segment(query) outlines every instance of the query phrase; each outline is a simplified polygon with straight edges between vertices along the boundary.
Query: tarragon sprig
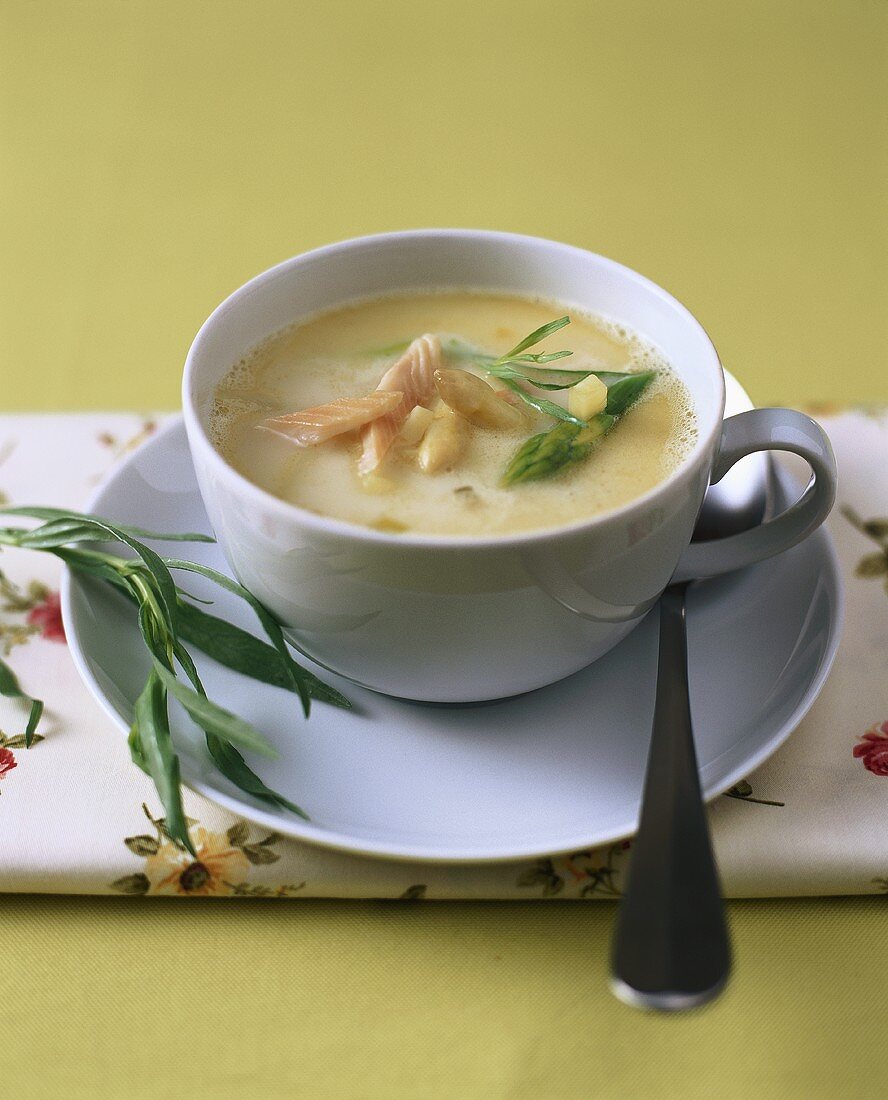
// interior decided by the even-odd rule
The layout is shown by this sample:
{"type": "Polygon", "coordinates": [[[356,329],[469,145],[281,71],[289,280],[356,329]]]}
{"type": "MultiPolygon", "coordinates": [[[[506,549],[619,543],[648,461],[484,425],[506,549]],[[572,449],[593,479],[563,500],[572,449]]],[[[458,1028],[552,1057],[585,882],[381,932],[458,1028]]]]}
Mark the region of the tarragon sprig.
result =
{"type": "MultiPolygon", "coordinates": [[[[556,403],[530,393],[521,383],[526,382],[536,385],[529,373],[536,373],[535,368],[544,368],[540,373],[548,373],[544,365],[571,356],[573,351],[565,350],[549,353],[530,353],[529,349],[570,323],[570,317],[566,315],[540,326],[506,353],[498,357],[482,353],[460,341],[452,340],[447,342],[446,350],[457,357],[467,359],[477,366],[498,379],[522,401],[542,414],[582,427],[584,422],[556,403]]],[[[548,385],[536,388],[561,389],[565,386],[548,385]]]]}
{"type": "MultiPolygon", "coordinates": [[[[483,353],[465,342],[455,338],[446,339],[443,344],[444,350],[457,357],[474,361],[485,370],[502,367],[513,362],[531,365],[539,365],[558,360],[573,354],[569,349],[551,353],[528,353],[528,349],[539,343],[548,336],[570,324],[570,317],[566,315],[541,326],[525,337],[510,351],[499,357],[483,353]]],[[[366,354],[384,358],[403,353],[412,341],[402,340],[371,349],[366,354]]]]}
{"type": "Polygon", "coordinates": [[[445,347],[451,354],[468,360],[498,379],[523,401],[544,414],[581,428],[587,423],[572,414],[562,406],[528,392],[527,385],[543,391],[559,391],[570,389],[591,376],[599,378],[608,388],[607,413],[617,416],[647,387],[655,372],[621,372],[593,369],[576,370],[550,367],[545,365],[572,355],[572,351],[564,350],[552,353],[530,353],[526,351],[571,322],[567,315],[545,324],[528,335],[514,348],[499,357],[484,354],[459,341],[450,340],[445,347]]]}
{"type": "MultiPolygon", "coordinates": [[[[183,808],[178,758],[172,741],[168,713],[169,697],[175,698],[206,735],[208,749],[219,770],[237,786],[256,797],[306,817],[298,806],[268,787],[246,763],[240,748],[273,757],[274,751],[256,728],[209,699],[185,643],[190,642],[231,669],[297,693],[307,718],[312,697],[346,708],[348,701],[293,660],[277,620],[247,589],[212,568],[182,559],[163,557],[141,540],[213,542],[202,534],[159,534],[112,523],[95,516],[49,508],[21,507],[2,509],[2,513],[45,520],[36,528],[0,527],[0,544],[52,553],[75,571],[105,582],[128,597],[137,607],[138,625],[151,662],[147,681],[135,704],[129,743],[134,762],[151,776],[165,810],[169,832],[174,841],[194,853],[183,808]],[[197,608],[173,580],[172,571],[198,573],[249,603],[271,644],[197,608]],[[113,542],[124,544],[133,556],[118,556],[88,545],[113,542]],[[185,674],[186,681],[179,679],[177,668],[185,674]]],[[[0,661],[0,692],[32,702],[25,741],[30,745],[43,704],[24,695],[9,667],[0,661]]]]}
{"type": "Polygon", "coordinates": [[[549,363],[572,355],[572,351],[564,350],[551,353],[529,353],[528,349],[538,344],[546,338],[570,324],[570,316],[564,315],[541,326],[522,339],[517,345],[503,355],[495,358],[486,369],[492,372],[514,363],[537,365],[549,363]]]}

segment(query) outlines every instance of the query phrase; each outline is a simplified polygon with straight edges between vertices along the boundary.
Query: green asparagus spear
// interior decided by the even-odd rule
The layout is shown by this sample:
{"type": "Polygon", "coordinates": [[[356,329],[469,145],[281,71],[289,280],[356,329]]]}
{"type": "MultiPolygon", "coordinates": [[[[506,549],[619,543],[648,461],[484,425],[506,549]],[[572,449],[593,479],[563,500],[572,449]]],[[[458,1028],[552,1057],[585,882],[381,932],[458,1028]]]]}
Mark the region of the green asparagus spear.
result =
{"type": "Polygon", "coordinates": [[[506,486],[547,477],[586,458],[591,451],[593,442],[611,429],[617,418],[602,412],[588,422],[585,428],[570,422],[563,422],[547,432],[536,435],[527,440],[511,460],[504,474],[503,481],[506,486]]]}
{"type": "Polygon", "coordinates": [[[583,460],[589,455],[593,444],[611,430],[619,417],[640,396],[657,374],[653,370],[634,374],[614,374],[612,379],[607,377],[601,378],[608,386],[608,400],[606,411],[595,416],[583,428],[571,422],[562,422],[549,431],[535,436],[526,441],[511,460],[503,476],[503,483],[507,486],[551,476],[583,460]]]}

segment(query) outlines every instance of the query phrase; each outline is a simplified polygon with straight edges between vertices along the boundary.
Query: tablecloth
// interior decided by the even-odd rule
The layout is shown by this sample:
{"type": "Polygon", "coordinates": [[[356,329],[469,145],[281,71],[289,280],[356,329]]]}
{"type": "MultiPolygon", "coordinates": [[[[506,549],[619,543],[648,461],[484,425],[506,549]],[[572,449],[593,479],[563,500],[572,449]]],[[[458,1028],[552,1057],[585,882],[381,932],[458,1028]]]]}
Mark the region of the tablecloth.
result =
{"type": "MultiPolygon", "coordinates": [[[[283,837],[239,819],[191,792],[185,802],[197,848],[196,859],[174,843],[164,829],[163,811],[149,780],[131,763],[124,738],[81,683],[66,649],[58,598],[59,564],[51,556],[13,549],[0,555],[0,650],[25,691],[46,700],[46,713],[34,746],[24,748],[25,703],[0,698],[0,890],[99,894],[262,897],[551,898],[616,898],[632,847],[626,840],[601,848],[511,864],[467,866],[424,865],[350,856],[283,837]]],[[[888,893],[888,693],[888,412],[874,409],[824,417],[839,463],[840,501],[829,522],[847,590],[847,620],[836,663],[821,697],[788,742],[766,763],[712,806],[714,842],[727,894],[733,897],[888,893]]],[[[162,417],[97,414],[0,418],[0,489],[10,503],[78,507],[117,460],[152,434],[162,417]]]]}

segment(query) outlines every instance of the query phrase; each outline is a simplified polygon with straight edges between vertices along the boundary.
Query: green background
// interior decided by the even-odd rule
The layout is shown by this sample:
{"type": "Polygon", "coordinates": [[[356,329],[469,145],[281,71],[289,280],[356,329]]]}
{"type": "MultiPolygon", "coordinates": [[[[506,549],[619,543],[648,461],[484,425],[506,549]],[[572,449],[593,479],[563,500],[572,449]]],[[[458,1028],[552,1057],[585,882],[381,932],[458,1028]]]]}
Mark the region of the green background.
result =
{"type": "MultiPolygon", "coordinates": [[[[882,0],[826,2],[421,3],[0,2],[0,409],[175,408],[181,364],[194,331],[220,299],[254,273],[306,248],[360,233],[432,224],[490,227],[555,237],[616,257],[662,283],[698,314],[723,356],[760,403],[888,399],[884,310],[888,288],[886,66],[888,7],[882,0]]],[[[610,904],[167,903],[121,899],[0,899],[1,1090],[19,1096],[586,1097],[876,1097],[885,1086],[883,899],[734,903],[737,977],[719,1004],[681,1020],[643,1017],[610,999],[605,983],[610,904]]]]}
{"type": "Polygon", "coordinates": [[[723,356],[759,401],[844,396],[856,401],[886,395],[884,313],[888,268],[884,191],[888,165],[886,94],[886,4],[880,0],[821,2],[447,2],[31,3],[4,1],[0,51],[3,229],[0,318],[6,408],[168,408],[178,406],[178,377],[190,339],[215,304],[250,276],[299,251],[343,237],[403,227],[457,225],[507,229],[565,240],[622,260],[670,289],[698,315],[723,356]]]}

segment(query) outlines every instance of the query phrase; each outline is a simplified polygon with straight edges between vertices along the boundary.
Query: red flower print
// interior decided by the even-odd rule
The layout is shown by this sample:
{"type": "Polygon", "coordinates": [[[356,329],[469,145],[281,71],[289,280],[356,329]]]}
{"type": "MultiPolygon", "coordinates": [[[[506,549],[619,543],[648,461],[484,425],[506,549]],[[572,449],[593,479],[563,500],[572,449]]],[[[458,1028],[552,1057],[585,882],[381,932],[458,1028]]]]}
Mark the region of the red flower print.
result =
{"type": "Polygon", "coordinates": [[[859,743],[853,747],[853,756],[862,760],[866,768],[876,775],[883,776],[888,776],[888,720],[878,725],[873,727],[862,736],[859,743]]]}
{"type": "Polygon", "coordinates": [[[0,779],[2,779],[7,773],[17,766],[14,754],[8,749],[4,747],[0,747],[0,779]]]}
{"type": "Polygon", "coordinates": [[[61,614],[59,593],[51,592],[46,596],[44,600],[35,606],[27,614],[27,623],[39,627],[42,637],[50,640],[64,643],[66,639],[61,614]]]}

